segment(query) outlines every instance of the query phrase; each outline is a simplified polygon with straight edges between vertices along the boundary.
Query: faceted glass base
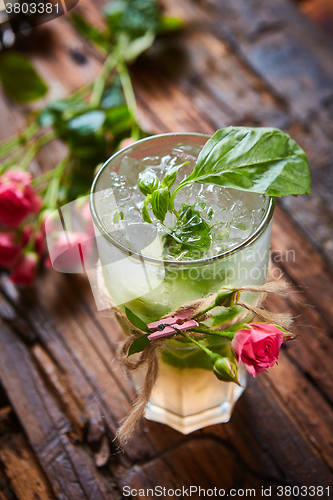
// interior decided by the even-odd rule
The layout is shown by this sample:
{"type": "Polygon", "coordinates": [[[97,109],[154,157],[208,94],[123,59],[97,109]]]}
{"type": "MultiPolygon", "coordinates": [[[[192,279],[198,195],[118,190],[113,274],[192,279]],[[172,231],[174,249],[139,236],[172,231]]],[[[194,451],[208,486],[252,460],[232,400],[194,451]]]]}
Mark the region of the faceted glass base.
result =
{"type": "MultiPolygon", "coordinates": [[[[196,368],[178,368],[165,363],[160,358],[159,365],[159,374],[145,411],[145,417],[150,420],[168,425],[181,433],[186,434],[209,425],[228,422],[230,418],[234,405],[246,387],[246,373],[244,367],[240,365],[239,374],[240,386],[230,382],[223,382],[217,379],[211,370],[196,368]]],[[[139,370],[133,373],[135,386],[139,389],[143,382],[143,372],[139,370]]]]}
{"type": "MultiPolygon", "coordinates": [[[[244,390],[244,387],[235,386],[237,387],[233,390],[229,401],[227,401],[215,407],[187,416],[180,416],[164,408],[162,408],[149,402],[147,405],[145,412],[145,417],[146,419],[165,424],[184,434],[188,434],[194,431],[205,427],[211,425],[219,423],[224,423],[229,422],[234,405],[244,390]]],[[[233,386],[236,384],[229,384],[233,386]]]]}

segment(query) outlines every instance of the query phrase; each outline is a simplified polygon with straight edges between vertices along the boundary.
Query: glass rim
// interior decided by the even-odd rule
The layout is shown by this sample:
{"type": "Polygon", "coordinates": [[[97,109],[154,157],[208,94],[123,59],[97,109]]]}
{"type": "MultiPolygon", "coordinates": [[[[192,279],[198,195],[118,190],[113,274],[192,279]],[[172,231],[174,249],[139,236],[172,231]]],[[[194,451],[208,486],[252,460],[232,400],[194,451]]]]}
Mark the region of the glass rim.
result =
{"type": "Polygon", "coordinates": [[[139,140],[121,149],[109,157],[99,169],[94,178],[91,188],[89,198],[90,208],[93,221],[102,235],[114,245],[128,255],[137,257],[141,260],[147,261],[158,264],[164,264],[176,266],[188,266],[208,264],[214,261],[227,258],[234,254],[239,252],[253,243],[259,238],[266,228],[271,220],[273,215],[275,200],[272,196],[265,195],[268,199],[268,205],[261,221],[254,231],[244,240],[232,248],[213,256],[205,257],[201,259],[187,260],[174,260],[158,258],[144,255],[140,252],[128,248],[112,237],[106,230],[101,222],[95,209],[94,196],[98,180],[108,166],[113,160],[133,147],[137,144],[156,139],[171,136],[198,136],[207,138],[211,135],[193,132],[171,132],[152,135],[139,140]]]}

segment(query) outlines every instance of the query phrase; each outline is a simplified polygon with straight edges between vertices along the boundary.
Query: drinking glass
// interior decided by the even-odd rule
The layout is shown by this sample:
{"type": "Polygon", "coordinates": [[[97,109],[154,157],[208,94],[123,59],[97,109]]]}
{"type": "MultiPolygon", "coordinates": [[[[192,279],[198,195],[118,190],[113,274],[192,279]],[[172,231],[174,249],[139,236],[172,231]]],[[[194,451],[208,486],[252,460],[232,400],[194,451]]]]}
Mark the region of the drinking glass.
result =
{"type": "MultiPolygon", "coordinates": [[[[260,215],[250,233],[240,242],[215,255],[177,261],[163,257],[162,238],[157,234],[154,226],[143,222],[134,200],[128,194],[125,187],[135,185],[140,171],[151,163],[156,166],[162,158],[171,160],[176,157],[181,162],[189,158],[192,166],[208,136],[202,134],[183,133],[157,135],[139,141],[118,152],[109,159],[97,173],[91,191],[90,202],[96,237],[100,266],[99,286],[109,295],[113,303],[122,311],[130,310],[147,324],[157,320],[184,304],[207,296],[226,286],[236,287],[265,284],[270,244],[272,215],[274,206],[272,198],[257,194],[231,190],[233,196],[251,209],[255,208],[260,215]],[[127,210],[125,218],[118,209],[119,200],[126,198],[127,210]],[[121,186],[116,184],[113,172],[124,173],[121,186]]],[[[183,339],[172,338],[165,341],[159,352],[159,374],[145,412],[145,418],[166,424],[185,434],[208,425],[228,421],[234,405],[246,386],[246,374],[243,365],[239,367],[239,385],[218,380],[212,371],[210,360],[201,349],[183,339]]],[[[208,336],[201,342],[215,352],[226,355],[230,352],[230,343],[216,336],[208,336]]],[[[138,390],[143,384],[144,370],[140,368],[131,375],[138,390]]],[[[258,296],[252,292],[243,292],[243,300],[254,303],[258,296]]],[[[221,187],[221,206],[223,200],[221,187]]]]}

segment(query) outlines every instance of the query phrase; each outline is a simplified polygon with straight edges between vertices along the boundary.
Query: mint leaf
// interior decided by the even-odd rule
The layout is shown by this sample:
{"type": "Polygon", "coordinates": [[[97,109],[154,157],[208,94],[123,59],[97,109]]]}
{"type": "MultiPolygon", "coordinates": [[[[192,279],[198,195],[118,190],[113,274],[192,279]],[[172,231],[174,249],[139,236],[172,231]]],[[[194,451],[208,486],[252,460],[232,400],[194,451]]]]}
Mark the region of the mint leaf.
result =
{"type": "Polygon", "coordinates": [[[120,32],[125,32],[131,36],[131,38],[136,38],[142,36],[148,31],[158,32],[157,31],[159,25],[160,9],[155,0],[114,0],[106,5],[103,9],[103,12],[106,18],[110,33],[117,37],[120,32]]]}
{"type": "Polygon", "coordinates": [[[139,174],[138,185],[139,188],[142,193],[147,196],[148,195],[154,192],[155,190],[159,188],[160,184],[159,178],[157,176],[152,170],[148,169],[145,170],[139,174]]]}
{"type": "Polygon", "coordinates": [[[128,320],[136,327],[143,331],[149,332],[147,326],[142,319],[137,316],[134,312],[129,309],[130,308],[125,307],[125,313],[128,320]]]}
{"type": "Polygon", "coordinates": [[[149,344],[149,340],[146,334],[141,336],[136,338],[130,346],[128,352],[128,356],[143,351],[148,344],[149,344]]]}
{"type": "Polygon", "coordinates": [[[85,18],[80,15],[74,12],[70,17],[73,24],[77,31],[87,39],[94,43],[98,46],[105,50],[109,50],[109,42],[107,38],[106,34],[103,33],[92,24],[88,22],[85,18]]]}
{"type": "Polygon", "coordinates": [[[170,256],[177,258],[181,256],[189,258],[200,258],[206,250],[210,247],[211,241],[210,227],[197,210],[191,205],[184,204],[174,227],[169,234],[166,235],[164,243],[166,252],[170,256]]]}
{"type": "Polygon", "coordinates": [[[117,76],[109,85],[105,90],[102,98],[101,105],[102,109],[108,109],[123,105],[125,102],[121,82],[119,77],[117,76]]]}
{"type": "Polygon", "coordinates": [[[157,219],[159,219],[162,223],[164,220],[167,212],[169,208],[170,200],[170,193],[168,187],[161,187],[153,192],[151,195],[151,204],[152,210],[157,219]]]}
{"type": "Polygon", "coordinates": [[[47,85],[37,72],[28,58],[22,54],[17,52],[9,51],[0,55],[0,78],[4,91],[9,98],[18,103],[25,103],[33,101],[42,97],[47,93],[48,89],[47,85]]]}
{"type": "Polygon", "coordinates": [[[206,143],[200,153],[192,173],[178,185],[172,196],[186,185],[195,182],[214,184],[225,187],[231,188],[274,196],[283,196],[310,193],[310,174],[306,154],[290,136],[279,129],[271,128],[227,127],[216,132],[206,143]]]}
{"type": "Polygon", "coordinates": [[[174,183],[176,179],[178,170],[190,162],[188,161],[185,162],[179,165],[175,165],[168,168],[161,182],[161,185],[170,188],[174,183]]]}
{"type": "Polygon", "coordinates": [[[152,223],[151,217],[150,217],[148,209],[148,204],[150,201],[150,196],[148,195],[145,200],[144,203],[142,210],[142,216],[144,221],[148,223],[152,223]]]}
{"type": "Polygon", "coordinates": [[[84,112],[89,110],[87,103],[79,96],[74,95],[69,97],[55,100],[50,103],[45,107],[41,111],[39,115],[38,120],[39,124],[46,127],[53,126],[58,130],[66,128],[66,122],[70,119],[84,112]]]}
{"type": "Polygon", "coordinates": [[[112,107],[114,108],[106,109],[105,112],[106,117],[105,124],[105,128],[113,134],[123,134],[131,128],[133,122],[133,118],[131,112],[125,104],[121,104],[123,105],[112,107]]]}
{"type": "Polygon", "coordinates": [[[153,31],[147,31],[145,34],[132,40],[129,37],[127,33],[120,32],[118,39],[119,52],[125,61],[129,63],[133,62],[136,59],[144,52],[151,47],[155,39],[155,35],[153,31]]]}
{"type": "Polygon", "coordinates": [[[94,111],[89,111],[73,118],[67,123],[67,128],[69,132],[73,132],[77,135],[84,136],[90,135],[100,130],[106,118],[105,112],[100,110],[92,110],[94,111]]]}

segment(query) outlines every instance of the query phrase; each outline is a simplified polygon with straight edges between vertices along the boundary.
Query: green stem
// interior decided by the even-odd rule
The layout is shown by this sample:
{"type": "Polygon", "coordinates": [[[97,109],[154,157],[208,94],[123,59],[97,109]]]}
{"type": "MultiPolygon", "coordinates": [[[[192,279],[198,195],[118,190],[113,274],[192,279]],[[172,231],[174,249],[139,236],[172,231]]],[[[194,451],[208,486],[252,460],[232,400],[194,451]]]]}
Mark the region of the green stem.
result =
{"type": "Polygon", "coordinates": [[[205,352],[209,357],[213,363],[221,356],[217,354],[208,349],[200,343],[188,335],[180,331],[178,332],[185,338],[195,344],[205,352]]]}
{"type": "Polygon", "coordinates": [[[49,181],[49,179],[55,177],[61,173],[63,168],[62,162],[60,162],[57,166],[52,169],[47,171],[44,173],[33,179],[31,183],[35,188],[44,182],[49,181]]]}
{"type": "Polygon", "coordinates": [[[55,209],[57,205],[58,196],[59,192],[59,188],[62,176],[67,165],[67,158],[63,159],[52,172],[54,175],[49,183],[44,197],[44,201],[43,206],[50,209],[55,209]]]}
{"type": "Polygon", "coordinates": [[[180,217],[180,215],[178,211],[173,207],[172,207],[171,211],[176,217],[178,220],[180,217]]]}
{"type": "Polygon", "coordinates": [[[215,301],[210,305],[208,306],[204,309],[196,314],[193,318],[194,319],[201,316],[205,314],[209,311],[213,309],[213,308],[217,306],[216,305],[215,301]]]}
{"type": "Polygon", "coordinates": [[[109,74],[113,70],[116,65],[116,61],[113,53],[111,53],[106,59],[102,70],[100,74],[95,81],[90,99],[90,102],[93,107],[98,107],[100,104],[102,99],[109,74]]]}
{"type": "Polygon", "coordinates": [[[90,92],[92,88],[92,83],[87,83],[89,84],[84,85],[76,90],[69,94],[70,97],[86,97],[90,92]]]}
{"type": "Polygon", "coordinates": [[[8,158],[0,164],[0,173],[5,172],[9,168],[16,165],[19,167],[25,169],[38,151],[40,150],[42,146],[46,144],[56,137],[54,133],[48,133],[33,141],[29,149],[26,151],[27,146],[26,144],[15,147],[11,152],[8,158]],[[21,160],[23,153],[25,153],[24,157],[21,160]]]}
{"type": "Polygon", "coordinates": [[[174,202],[176,194],[178,193],[183,186],[182,187],[180,183],[174,190],[171,196],[170,203],[172,207],[174,206],[174,202]]]}
{"type": "Polygon", "coordinates": [[[37,139],[33,145],[27,152],[20,162],[18,166],[20,168],[24,170],[28,167],[30,163],[43,146],[55,139],[56,135],[52,132],[47,134],[46,134],[38,139],[37,139]]]}
{"type": "Polygon", "coordinates": [[[224,331],[214,331],[200,327],[199,328],[195,328],[192,330],[193,332],[202,333],[209,335],[213,335],[230,339],[232,340],[234,338],[235,332],[226,330],[224,331]]]}
{"type": "Polygon", "coordinates": [[[17,162],[19,161],[22,155],[22,151],[23,150],[19,149],[10,156],[7,160],[0,164],[0,173],[3,174],[8,168],[12,166],[17,162]]]}
{"type": "Polygon", "coordinates": [[[135,122],[135,124],[133,128],[138,127],[136,120],[137,118],[137,107],[135,95],[131,80],[126,64],[122,61],[118,63],[117,67],[119,75],[123,90],[126,103],[130,111],[135,122]]]}
{"type": "Polygon", "coordinates": [[[4,141],[0,143],[0,156],[1,158],[5,156],[11,152],[16,146],[21,146],[25,144],[38,130],[40,128],[37,122],[33,122],[20,134],[16,135],[8,140],[4,141]]]}

